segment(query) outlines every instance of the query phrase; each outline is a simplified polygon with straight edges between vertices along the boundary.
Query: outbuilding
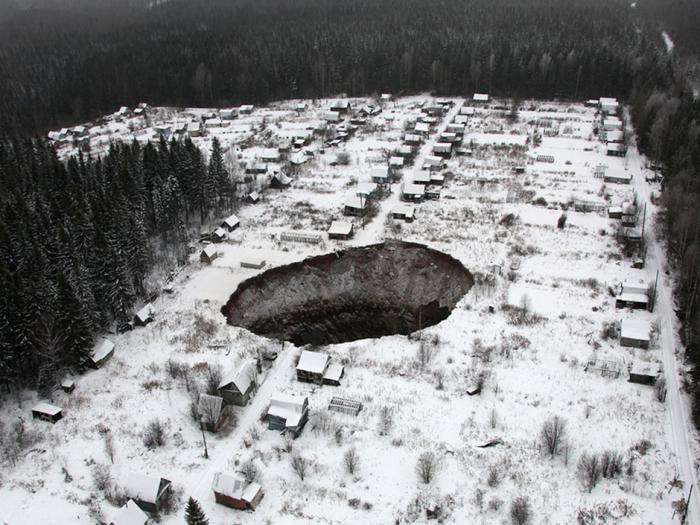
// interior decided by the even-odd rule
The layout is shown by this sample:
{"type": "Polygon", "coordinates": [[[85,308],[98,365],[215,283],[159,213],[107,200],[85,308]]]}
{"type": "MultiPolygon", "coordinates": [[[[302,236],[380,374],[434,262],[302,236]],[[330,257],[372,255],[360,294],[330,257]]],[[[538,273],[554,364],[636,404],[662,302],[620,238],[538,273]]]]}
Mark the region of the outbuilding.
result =
{"type": "Polygon", "coordinates": [[[220,226],[230,232],[234,231],[236,229],[240,226],[240,219],[235,215],[231,215],[222,222],[220,226]]]}
{"type": "Polygon", "coordinates": [[[608,183],[625,184],[630,184],[632,180],[632,174],[628,172],[607,172],[604,176],[604,182],[608,183]]]}
{"type": "Polygon", "coordinates": [[[171,481],[164,478],[151,476],[133,472],[128,475],[124,488],[127,496],[132,498],[138,507],[150,514],[156,514],[160,511],[162,502],[169,494],[171,490],[171,481]]]}
{"type": "Polygon", "coordinates": [[[219,385],[218,392],[227,404],[239,406],[245,406],[248,402],[256,385],[257,377],[257,373],[254,361],[249,360],[244,362],[234,370],[228,374],[224,376],[219,385]]]}
{"type": "Polygon", "coordinates": [[[413,173],[411,178],[413,184],[417,184],[426,185],[430,183],[431,177],[430,171],[420,170],[413,173]]]}
{"type": "Polygon", "coordinates": [[[288,394],[276,393],[271,398],[270,405],[267,412],[268,429],[273,430],[280,430],[284,432],[289,433],[296,438],[301,432],[308,419],[308,398],[305,396],[296,396],[288,394]]]}
{"type": "Polygon", "coordinates": [[[473,96],[473,102],[478,103],[488,103],[489,101],[489,95],[484,93],[474,93],[473,96]]]}
{"type": "Polygon", "coordinates": [[[39,419],[53,423],[55,423],[61,419],[62,419],[62,408],[55,406],[43,401],[39,401],[31,410],[33,419],[39,419]]]}
{"type": "Polygon", "coordinates": [[[626,148],[624,144],[618,143],[617,142],[613,143],[611,142],[606,144],[606,154],[609,156],[613,156],[624,157],[626,154],[626,148]]]}
{"type": "Polygon", "coordinates": [[[109,525],[148,525],[150,522],[150,517],[131,499],[116,512],[109,523],[109,525]]]}
{"type": "Polygon", "coordinates": [[[333,123],[341,121],[341,116],[339,112],[333,111],[327,111],[323,114],[322,118],[327,122],[329,122],[333,123]]]}
{"type": "Polygon", "coordinates": [[[439,170],[443,168],[445,164],[444,159],[438,156],[426,156],[423,164],[422,169],[435,170],[439,170]]]}
{"type": "Polygon", "coordinates": [[[629,377],[629,382],[648,385],[654,384],[660,375],[660,364],[656,362],[650,362],[638,360],[635,360],[630,368],[629,377]]]}
{"type": "Polygon", "coordinates": [[[244,268],[253,269],[262,269],[266,264],[266,260],[259,256],[253,255],[249,255],[241,259],[240,263],[240,267],[244,268]]]}
{"type": "Polygon", "coordinates": [[[345,114],[351,111],[351,105],[348,99],[341,99],[333,102],[331,106],[331,111],[336,112],[340,114],[345,114]]]}
{"type": "Polygon", "coordinates": [[[278,172],[273,175],[270,182],[270,187],[274,189],[283,189],[287,188],[291,185],[292,179],[282,172],[278,172]]]}
{"type": "Polygon", "coordinates": [[[217,472],[214,476],[212,487],[216,502],[230,508],[241,510],[255,510],[264,495],[261,485],[255,482],[246,481],[243,477],[236,475],[217,472]]]}
{"type": "Polygon", "coordinates": [[[264,149],[260,155],[260,159],[264,162],[280,162],[281,156],[278,148],[268,148],[264,149]]]}
{"type": "Polygon", "coordinates": [[[329,239],[346,240],[350,239],[353,235],[353,223],[346,221],[333,221],[328,229],[328,233],[329,239]]]}
{"type": "Polygon", "coordinates": [[[213,244],[208,244],[200,253],[200,261],[207,264],[211,264],[218,256],[217,249],[213,244]]]}
{"type": "Polygon", "coordinates": [[[218,227],[220,228],[217,228],[212,232],[211,237],[212,242],[216,243],[220,243],[227,239],[228,237],[228,233],[226,229],[222,227],[218,227]]]}
{"type": "Polygon", "coordinates": [[[246,196],[246,200],[248,203],[255,204],[260,201],[261,196],[260,195],[257,191],[253,191],[246,196]]]}
{"type": "Polygon", "coordinates": [[[135,314],[134,319],[134,324],[137,326],[145,326],[154,320],[154,310],[150,302],[143,307],[135,314]]]}
{"type": "Polygon", "coordinates": [[[107,361],[111,359],[114,353],[115,346],[113,342],[108,339],[103,339],[94,349],[90,356],[89,363],[93,368],[98,369],[102,367],[107,361]]]}
{"type": "Polygon", "coordinates": [[[649,348],[650,342],[651,324],[647,321],[636,319],[626,319],[622,321],[621,326],[620,340],[621,346],[628,347],[633,347],[645,349],[649,348]]]}

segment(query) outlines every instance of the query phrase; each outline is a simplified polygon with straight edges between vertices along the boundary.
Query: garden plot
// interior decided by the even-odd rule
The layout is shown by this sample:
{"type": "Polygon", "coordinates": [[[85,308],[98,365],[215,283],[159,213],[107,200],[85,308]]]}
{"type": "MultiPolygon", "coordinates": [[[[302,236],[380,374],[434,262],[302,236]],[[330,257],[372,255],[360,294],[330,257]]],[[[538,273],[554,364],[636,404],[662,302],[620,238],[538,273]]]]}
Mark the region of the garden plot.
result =
{"type": "MultiPolygon", "coordinates": [[[[426,95],[391,101],[348,141],[332,148],[321,143],[326,129],[310,137],[314,157],[291,173],[292,185],[285,190],[266,189],[267,175],[245,181],[245,191],[261,190],[263,199],[235,210],[242,225],[215,249],[222,254],[210,266],[199,262],[198,250],[187,269],[174,280],[174,293],[155,300],[156,320],[148,326],[113,336],[117,354],[104,368],[79,376],[74,394],[56,393],[52,401],[64,407],[65,417],[55,425],[26,421],[27,438],[37,440],[0,473],[0,511],[6,523],[76,523],[110,517],[122,500],[120,488],[130,470],[171,479],[181,504],[160,519],[164,525],[182,523],[184,498],[198,498],[211,523],[424,523],[427,509],[439,507],[444,523],[504,523],[513,499],[527,496],[535,523],[576,523],[594,513],[609,523],[670,523],[673,502],[683,496],[677,484],[669,485],[676,473],[666,410],[653,387],[628,383],[627,368],[635,358],[658,360],[662,341],[655,333],[649,350],[621,347],[615,331],[621,319],[644,319],[656,326],[657,313],[617,310],[607,287],[635,275],[614,238],[615,224],[604,211],[579,213],[568,206],[575,198],[614,204],[629,200],[633,187],[606,183],[592,174],[598,163],[620,173],[629,167],[624,160],[604,156],[600,143],[590,140],[596,111],[582,105],[528,102],[515,121],[485,106],[469,122],[463,145],[474,148],[471,156],[449,158],[440,200],[419,202],[412,224],[389,218],[383,206],[354,240],[308,244],[279,241],[285,230],[323,230],[341,215],[344,199],[369,172],[373,158],[399,147],[405,129],[421,115],[420,102],[436,103],[426,95]],[[380,242],[387,237],[419,242],[457,258],[474,276],[476,284],[445,320],[410,336],[387,336],[318,348],[346,368],[339,388],[297,382],[294,367],[302,348],[269,340],[226,324],[220,309],[241,282],[265,270],[348,246],[380,242]],[[256,392],[247,407],[233,407],[231,424],[220,433],[205,433],[209,458],[204,458],[202,433],[191,412],[195,390],[209,388],[220,372],[264,352],[280,352],[276,361],[263,361],[256,392]],[[216,504],[210,487],[215,471],[254,473],[266,494],[254,513],[239,512],[216,504]],[[288,440],[259,421],[275,391],[309,397],[310,420],[298,440],[288,440]],[[541,436],[546,421],[565,421],[566,438],[551,454],[541,436]],[[585,457],[605,455],[615,467],[591,483],[586,479],[585,457]],[[334,396],[360,401],[364,408],[355,416],[327,411],[334,396]],[[559,137],[545,136],[535,149],[528,141],[544,118],[558,123],[559,137]],[[146,446],[143,431],[156,418],[167,436],[162,446],[146,446]],[[605,377],[592,363],[616,362],[621,375],[605,377]],[[240,268],[241,261],[254,256],[266,260],[265,269],[240,268]],[[351,473],[344,458],[353,449],[360,460],[351,473]],[[416,471],[430,460],[435,470],[429,480],[416,471]],[[32,503],[38,498],[52,506],[51,515],[32,503]],[[537,155],[554,156],[554,163],[536,161],[537,155]],[[526,173],[512,173],[515,166],[526,166],[526,173]]],[[[277,147],[301,131],[320,128],[330,101],[308,101],[305,111],[293,111],[299,101],[287,101],[254,111],[195,141],[206,152],[214,135],[241,160],[256,160],[264,148],[277,147]]],[[[36,395],[25,391],[17,403],[2,406],[2,422],[26,417],[36,395]]],[[[434,144],[444,121],[428,136],[419,157],[434,144]]],[[[398,203],[398,185],[379,206],[398,203]]],[[[186,115],[169,110],[159,120],[184,119],[186,115]]],[[[351,99],[355,109],[377,100],[351,99]]],[[[196,118],[209,110],[187,110],[188,117],[196,118]]],[[[109,133],[128,135],[121,124],[109,133]]]]}

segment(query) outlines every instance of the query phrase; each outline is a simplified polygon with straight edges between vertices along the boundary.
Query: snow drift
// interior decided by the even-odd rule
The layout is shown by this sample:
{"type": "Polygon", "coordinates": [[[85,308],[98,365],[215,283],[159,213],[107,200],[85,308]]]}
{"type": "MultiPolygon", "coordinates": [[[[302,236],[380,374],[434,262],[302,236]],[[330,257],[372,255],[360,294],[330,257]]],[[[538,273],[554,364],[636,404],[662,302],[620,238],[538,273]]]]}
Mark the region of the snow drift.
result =
{"type": "Polygon", "coordinates": [[[419,244],[392,240],[379,244],[345,250],[309,258],[303,261],[271,269],[241,283],[222,310],[229,324],[242,327],[262,336],[290,341],[297,345],[314,344],[332,344],[396,334],[406,334],[438,323],[448,317],[455,305],[473,286],[473,277],[460,262],[448,255],[419,244]]]}

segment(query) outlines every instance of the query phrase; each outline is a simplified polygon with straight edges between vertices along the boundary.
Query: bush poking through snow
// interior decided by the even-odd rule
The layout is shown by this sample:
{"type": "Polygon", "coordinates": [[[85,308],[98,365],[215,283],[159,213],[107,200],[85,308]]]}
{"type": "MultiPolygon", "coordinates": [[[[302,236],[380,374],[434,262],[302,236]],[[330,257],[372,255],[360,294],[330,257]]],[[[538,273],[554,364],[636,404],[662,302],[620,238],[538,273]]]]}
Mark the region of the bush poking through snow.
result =
{"type": "Polygon", "coordinates": [[[435,455],[432,451],[423,451],[418,458],[416,465],[416,472],[420,481],[421,482],[427,484],[432,482],[438,470],[438,461],[435,455]]]}
{"type": "Polygon", "coordinates": [[[599,481],[602,475],[602,467],[598,456],[594,454],[583,453],[579,460],[577,471],[579,477],[586,490],[590,493],[599,481]]]}
{"type": "Polygon", "coordinates": [[[666,396],[666,381],[664,377],[660,375],[657,379],[654,385],[654,391],[656,398],[659,402],[665,402],[666,396]]]}
{"type": "Polygon", "coordinates": [[[157,419],[152,419],[145,428],[143,434],[143,444],[149,449],[154,449],[163,446],[166,442],[165,428],[162,422],[157,419]]]}
{"type": "Polygon", "coordinates": [[[613,321],[605,321],[603,325],[601,332],[601,337],[603,340],[616,339],[618,335],[617,323],[613,321]]]}
{"type": "Polygon", "coordinates": [[[92,475],[96,490],[104,492],[108,490],[113,485],[113,479],[111,473],[111,469],[109,465],[100,463],[94,463],[92,470],[92,475]]]}
{"type": "Polygon", "coordinates": [[[557,224],[557,228],[560,229],[564,229],[566,225],[567,219],[567,215],[566,213],[562,213],[558,219],[557,224]]]}
{"type": "Polygon", "coordinates": [[[501,481],[501,474],[498,465],[493,465],[489,467],[488,474],[487,482],[488,486],[493,488],[498,486],[501,481]]]}
{"type": "Polygon", "coordinates": [[[345,452],[343,460],[345,468],[349,475],[354,475],[358,471],[360,459],[357,451],[353,446],[345,452]]]}
{"type": "Polygon", "coordinates": [[[529,501],[525,496],[519,496],[511,502],[510,513],[511,522],[515,525],[526,525],[531,520],[531,513],[529,501]]]}
{"type": "Polygon", "coordinates": [[[244,463],[243,463],[240,469],[240,472],[246,481],[251,482],[255,482],[259,481],[261,475],[260,470],[254,460],[251,459],[244,463]]]}
{"type": "Polygon", "coordinates": [[[378,416],[378,432],[380,436],[384,436],[389,435],[393,427],[393,414],[391,408],[385,405],[380,408],[378,416]]]}
{"type": "Polygon", "coordinates": [[[309,467],[309,463],[307,459],[302,456],[297,454],[291,456],[291,465],[293,470],[302,482],[305,478],[309,467]]]}
{"type": "Polygon", "coordinates": [[[600,459],[602,473],[602,477],[610,479],[619,476],[622,472],[623,459],[622,455],[618,452],[607,450],[601,454],[600,459]]]}
{"type": "Polygon", "coordinates": [[[566,437],[566,421],[559,416],[554,416],[544,421],[540,434],[543,445],[552,458],[559,453],[561,448],[564,444],[566,437]]]}

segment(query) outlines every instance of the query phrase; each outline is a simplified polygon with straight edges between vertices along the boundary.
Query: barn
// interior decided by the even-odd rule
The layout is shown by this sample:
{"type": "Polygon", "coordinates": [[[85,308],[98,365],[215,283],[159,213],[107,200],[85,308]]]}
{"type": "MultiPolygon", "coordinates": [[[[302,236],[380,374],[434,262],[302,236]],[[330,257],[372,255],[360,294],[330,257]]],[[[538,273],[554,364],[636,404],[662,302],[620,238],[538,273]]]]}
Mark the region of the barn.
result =
{"type": "Polygon", "coordinates": [[[333,221],[328,229],[328,233],[329,239],[348,240],[353,236],[353,225],[351,222],[343,221],[333,221]]]}
{"type": "Polygon", "coordinates": [[[218,472],[214,476],[212,487],[216,502],[230,508],[241,510],[255,510],[264,495],[260,484],[253,482],[249,482],[240,476],[218,472]]]}
{"type": "Polygon", "coordinates": [[[92,367],[96,369],[100,368],[113,356],[115,347],[114,343],[108,339],[104,339],[96,346],[90,357],[89,362],[92,367]]]}
{"type": "Polygon", "coordinates": [[[223,377],[219,385],[218,390],[219,394],[227,404],[239,406],[245,406],[248,402],[256,385],[257,375],[255,364],[253,361],[249,360],[243,363],[233,371],[223,377]]]}
{"type": "Polygon", "coordinates": [[[126,504],[116,511],[108,525],[148,525],[150,522],[150,517],[131,499],[126,502],[126,504]]]}
{"type": "Polygon", "coordinates": [[[296,438],[301,432],[308,419],[308,398],[305,396],[296,396],[288,394],[277,393],[272,396],[267,414],[268,426],[269,430],[280,430],[284,432],[289,433],[296,438]]]}
{"type": "Polygon", "coordinates": [[[171,482],[165,478],[150,476],[133,472],[128,475],[124,488],[127,496],[132,498],[138,507],[149,514],[155,514],[159,512],[161,507],[162,502],[169,494],[171,490],[171,482]]]}
{"type": "Polygon", "coordinates": [[[624,347],[633,347],[645,349],[649,349],[651,327],[650,323],[647,321],[635,319],[626,319],[621,322],[620,344],[624,347]]]}
{"type": "Polygon", "coordinates": [[[31,410],[33,419],[39,419],[53,423],[55,423],[62,418],[62,409],[56,406],[50,404],[46,402],[40,401],[31,410]]]}
{"type": "Polygon", "coordinates": [[[218,256],[216,248],[213,244],[208,244],[200,253],[200,261],[204,263],[211,264],[218,256]]]}

